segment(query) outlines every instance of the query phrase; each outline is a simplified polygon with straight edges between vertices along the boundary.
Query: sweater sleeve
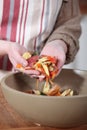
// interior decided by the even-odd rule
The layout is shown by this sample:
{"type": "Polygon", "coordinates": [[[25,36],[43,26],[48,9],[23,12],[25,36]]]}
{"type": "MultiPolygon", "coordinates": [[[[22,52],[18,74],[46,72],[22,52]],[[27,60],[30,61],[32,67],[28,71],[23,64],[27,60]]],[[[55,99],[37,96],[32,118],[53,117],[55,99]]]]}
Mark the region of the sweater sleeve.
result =
{"type": "Polygon", "coordinates": [[[66,60],[65,64],[69,63],[73,61],[79,49],[79,38],[81,34],[81,26],[80,24],[81,20],[81,16],[79,8],[79,4],[78,0],[66,0],[68,1],[63,1],[63,3],[59,14],[57,20],[53,31],[49,37],[47,41],[47,43],[52,41],[55,40],[59,40],[59,39],[63,40],[66,44],[68,49],[66,50],[68,50],[66,56],[66,60]]]}

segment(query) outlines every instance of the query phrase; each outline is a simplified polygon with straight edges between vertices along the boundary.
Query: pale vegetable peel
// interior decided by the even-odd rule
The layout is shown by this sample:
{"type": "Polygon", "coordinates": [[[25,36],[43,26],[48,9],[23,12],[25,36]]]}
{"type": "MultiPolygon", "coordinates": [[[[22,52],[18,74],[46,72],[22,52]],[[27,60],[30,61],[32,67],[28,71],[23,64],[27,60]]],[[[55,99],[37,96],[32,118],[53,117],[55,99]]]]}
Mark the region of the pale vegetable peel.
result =
{"type": "Polygon", "coordinates": [[[55,57],[47,56],[40,56],[36,55],[32,56],[29,52],[26,52],[23,54],[23,58],[27,60],[28,64],[28,66],[24,67],[20,64],[17,64],[16,68],[21,69],[19,70],[23,72],[23,70],[29,70],[31,69],[40,71],[41,75],[44,75],[45,77],[45,79],[43,80],[45,80],[42,92],[38,91],[40,90],[36,90],[28,91],[33,94],[40,95],[42,93],[48,96],[72,96],[73,94],[73,90],[69,89],[65,90],[62,92],[61,91],[61,87],[57,85],[52,81],[56,76],[58,72],[58,68],[57,67],[58,61],[55,57]]]}

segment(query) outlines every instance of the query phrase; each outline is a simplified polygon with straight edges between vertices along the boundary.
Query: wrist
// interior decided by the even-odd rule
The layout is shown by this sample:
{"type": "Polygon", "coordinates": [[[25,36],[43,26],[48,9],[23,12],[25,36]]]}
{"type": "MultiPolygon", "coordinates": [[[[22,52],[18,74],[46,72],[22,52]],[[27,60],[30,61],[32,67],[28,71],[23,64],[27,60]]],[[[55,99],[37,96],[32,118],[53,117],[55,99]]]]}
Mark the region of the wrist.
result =
{"type": "Polygon", "coordinates": [[[56,40],[52,41],[46,44],[51,44],[49,43],[55,44],[56,48],[57,46],[62,48],[64,51],[66,55],[67,51],[67,47],[66,43],[62,40],[56,40]]]}
{"type": "Polygon", "coordinates": [[[59,46],[60,45],[63,49],[66,55],[67,51],[67,47],[66,43],[62,40],[55,40],[55,44],[59,46]]]}
{"type": "Polygon", "coordinates": [[[10,45],[11,44],[10,41],[8,41],[0,40],[0,55],[4,55],[8,54],[10,45]]]}
{"type": "Polygon", "coordinates": [[[0,40],[0,55],[6,55],[7,54],[8,44],[6,41],[2,40],[0,40]]]}

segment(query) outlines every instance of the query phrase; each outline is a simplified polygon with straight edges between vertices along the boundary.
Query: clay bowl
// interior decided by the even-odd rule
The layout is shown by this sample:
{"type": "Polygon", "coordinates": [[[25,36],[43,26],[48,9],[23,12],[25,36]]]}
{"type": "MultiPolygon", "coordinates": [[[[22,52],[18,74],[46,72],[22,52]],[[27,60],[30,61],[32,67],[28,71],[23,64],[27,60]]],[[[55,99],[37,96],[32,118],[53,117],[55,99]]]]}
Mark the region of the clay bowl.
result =
{"type": "MultiPolygon", "coordinates": [[[[66,88],[71,88],[74,90],[75,94],[74,96],[68,96],[64,97],[56,96],[50,96],[36,95],[25,93],[25,91],[32,89],[36,87],[36,79],[32,78],[29,77],[29,76],[22,73],[14,73],[8,74],[2,79],[1,84],[2,90],[6,99],[11,106],[19,113],[30,121],[34,123],[38,123],[43,126],[48,126],[64,128],[71,127],[80,126],[78,125],[86,124],[87,122],[87,71],[76,70],[68,69],[63,69],[59,75],[59,76],[55,78],[55,82],[57,83],[63,88],[68,87],[66,88]]],[[[40,82],[38,90],[39,89],[41,89],[41,84],[42,86],[43,82],[40,82]]]]}

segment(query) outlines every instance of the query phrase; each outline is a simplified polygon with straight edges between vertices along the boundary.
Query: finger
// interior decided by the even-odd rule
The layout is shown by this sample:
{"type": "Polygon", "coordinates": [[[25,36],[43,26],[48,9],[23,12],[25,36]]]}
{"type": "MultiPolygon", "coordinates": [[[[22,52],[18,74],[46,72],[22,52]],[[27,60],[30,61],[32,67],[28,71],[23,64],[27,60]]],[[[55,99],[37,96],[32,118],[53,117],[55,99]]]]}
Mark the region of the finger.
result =
{"type": "Polygon", "coordinates": [[[9,57],[10,60],[14,68],[16,67],[17,63],[14,59],[14,58],[9,57]]]}
{"type": "Polygon", "coordinates": [[[36,70],[22,70],[22,72],[30,75],[40,75],[40,72],[36,70]]]}
{"type": "Polygon", "coordinates": [[[58,70],[57,77],[59,75],[62,69],[62,67],[58,70]]]}
{"type": "Polygon", "coordinates": [[[45,75],[31,75],[31,77],[34,77],[40,79],[44,79],[45,77],[45,75]]]}
{"type": "Polygon", "coordinates": [[[27,66],[28,62],[18,53],[16,52],[14,57],[12,58],[17,62],[15,63],[19,63],[23,65],[24,67],[27,66]]]}

